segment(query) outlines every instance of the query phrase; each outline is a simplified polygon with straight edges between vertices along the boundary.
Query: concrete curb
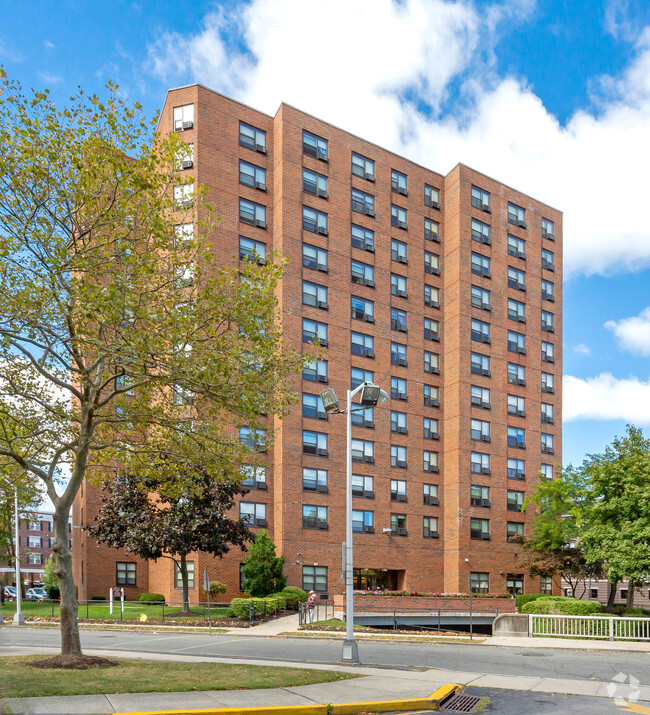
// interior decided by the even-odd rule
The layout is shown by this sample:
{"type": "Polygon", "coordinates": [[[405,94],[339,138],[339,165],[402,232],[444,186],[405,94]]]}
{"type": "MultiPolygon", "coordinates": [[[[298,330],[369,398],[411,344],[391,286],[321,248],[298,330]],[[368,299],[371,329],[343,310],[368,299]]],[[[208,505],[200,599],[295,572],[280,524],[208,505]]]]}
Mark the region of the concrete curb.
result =
{"type": "Polygon", "coordinates": [[[353,715],[365,710],[377,712],[385,712],[423,710],[439,710],[442,703],[453,695],[462,687],[458,684],[447,684],[440,687],[428,698],[417,698],[349,703],[304,705],[221,708],[171,710],[163,710],[117,713],[113,715],[246,715],[255,714],[264,715],[268,714],[273,715],[353,715]]]}

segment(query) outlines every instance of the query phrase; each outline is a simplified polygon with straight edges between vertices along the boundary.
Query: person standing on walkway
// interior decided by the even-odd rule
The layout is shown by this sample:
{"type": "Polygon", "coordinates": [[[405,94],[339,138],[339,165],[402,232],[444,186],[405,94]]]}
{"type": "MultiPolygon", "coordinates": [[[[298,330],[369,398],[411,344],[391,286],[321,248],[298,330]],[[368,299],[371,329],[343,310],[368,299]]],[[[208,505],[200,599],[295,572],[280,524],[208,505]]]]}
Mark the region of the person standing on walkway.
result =
{"type": "Polygon", "coordinates": [[[315,591],[311,590],[307,601],[308,617],[308,622],[313,623],[315,614],[316,596],[315,591]]]}

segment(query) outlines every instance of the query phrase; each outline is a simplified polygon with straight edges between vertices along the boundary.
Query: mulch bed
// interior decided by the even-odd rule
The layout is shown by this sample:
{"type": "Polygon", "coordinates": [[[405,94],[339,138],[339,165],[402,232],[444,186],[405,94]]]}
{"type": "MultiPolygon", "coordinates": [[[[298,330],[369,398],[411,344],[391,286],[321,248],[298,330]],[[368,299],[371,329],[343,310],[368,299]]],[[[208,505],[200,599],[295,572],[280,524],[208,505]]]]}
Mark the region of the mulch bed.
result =
{"type": "Polygon", "coordinates": [[[43,669],[68,669],[83,670],[93,668],[108,668],[117,666],[119,663],[102,657],[81,655],[82,656],[63,656],[59,655],[54,657],[39,661],[28,663],[31,667],[43,669]]]}

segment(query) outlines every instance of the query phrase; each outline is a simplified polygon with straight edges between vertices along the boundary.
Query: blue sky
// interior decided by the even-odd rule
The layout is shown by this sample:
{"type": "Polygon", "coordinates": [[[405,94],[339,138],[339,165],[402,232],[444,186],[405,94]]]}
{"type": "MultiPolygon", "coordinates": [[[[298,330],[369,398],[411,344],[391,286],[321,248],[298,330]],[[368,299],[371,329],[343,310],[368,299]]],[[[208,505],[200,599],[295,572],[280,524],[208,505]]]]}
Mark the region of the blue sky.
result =
{"type": "Polygon", "coordinates": [[[272,114],[283,100],[444,173],[460,160],[565,211],[565,315],[564,462],[580,462],[586,453],[598,452],[630,423],[650,427],[650,304],[650,226],[646,215],[650,136],[650,4],[637,0],[518,0],[450,2],[439,0],[251,0],[247,2],[75,2],[60,0],[56,3],[1,3],[0,64],[27,87],[48,88],[62,101],[80,85],[87,91],[100,91],[108,76],[118,82],[126,98],[141,102],[150,116],[162,105],[167,87],[198,81],[272,114]]]}

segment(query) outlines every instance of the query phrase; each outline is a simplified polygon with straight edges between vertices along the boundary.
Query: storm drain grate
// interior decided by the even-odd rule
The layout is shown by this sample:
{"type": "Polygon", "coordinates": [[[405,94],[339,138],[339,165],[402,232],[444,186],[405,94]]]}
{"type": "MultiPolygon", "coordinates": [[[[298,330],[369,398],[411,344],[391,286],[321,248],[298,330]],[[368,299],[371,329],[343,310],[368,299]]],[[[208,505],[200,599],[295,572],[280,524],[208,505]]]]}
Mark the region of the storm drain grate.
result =
{"type": "Polygon", "coordinates": [[[473,696],[462,694],[456,694],[446,701],[441,708],[442,712],[472,713],[481,700],[481,698],[477,696],[473,696]]]}

